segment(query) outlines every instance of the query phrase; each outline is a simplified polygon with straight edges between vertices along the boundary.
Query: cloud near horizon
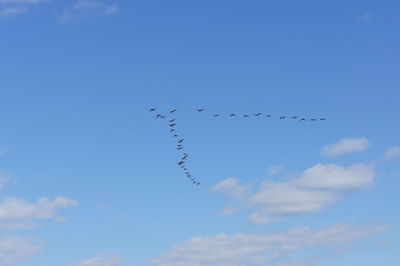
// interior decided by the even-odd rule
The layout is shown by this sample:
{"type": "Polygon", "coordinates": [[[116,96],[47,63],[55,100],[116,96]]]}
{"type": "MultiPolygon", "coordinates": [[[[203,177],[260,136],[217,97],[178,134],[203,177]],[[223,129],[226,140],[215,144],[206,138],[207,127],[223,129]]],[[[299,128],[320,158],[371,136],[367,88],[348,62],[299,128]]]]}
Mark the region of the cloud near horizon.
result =
{"type": "Polygon", "coordinates": [[[165,266],[218,266],[229,265],[236,266],[263,265],[267,263],[274,266],[291,265],[305,265],[300,261],[296,261],[294,258],[297,253],[306,250],[311,250],[315,248],[328,250],[341,250],[345,247],[348,248],[352,244],[365,238],[387,231],[389,227],[381,225],[373,225],[357,227],[341,224],[337,224],[324,229],[314,230],[308,227],[301,227],[293,228],[283,232],[273,232],[253,234],[240,234],[230,235],[224,233],[212,236],[203,236],[195,237],[174,246],[165,254],[145,260],[144,263],[152,265],[165,266]]]}

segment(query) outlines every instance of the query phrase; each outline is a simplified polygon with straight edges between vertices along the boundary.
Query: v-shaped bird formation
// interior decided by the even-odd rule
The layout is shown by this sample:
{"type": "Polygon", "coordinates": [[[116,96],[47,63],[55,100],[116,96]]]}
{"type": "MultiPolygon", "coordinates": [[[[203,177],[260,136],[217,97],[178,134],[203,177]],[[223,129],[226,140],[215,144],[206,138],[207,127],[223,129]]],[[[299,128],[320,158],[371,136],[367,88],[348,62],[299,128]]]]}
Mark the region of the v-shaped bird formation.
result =
{"type": "MultiPolygon", "coordinates": [[[[189,154],[185,151],[184,144],[184,139],[177,131],[176,125],[177,127],[176,119],[174,115],[179,110],[175,109],[170,110],[168,115],[157,113],[155,116],[156,119],[166,119],[168,122],[169,130],[171,135],[176,141],[176,149],[181,155],[181,159],[176,164],[183,170],[185,175],[193,184],[197,185],[201,184],[197,179],[193,177],[187,165],[187,162],[189,158],[189,154]]],[[[230,118],[238,118],[249,119],[250,117],[254,117],[259,119],[264,118],[268,119],[272,119],[275,117],[271,114],[264,114],[260,112],[252,114],[247,114],[227,113],[229,114],[211,113],[211,114],[206,112],[205,108],[196,108],[195,111],[199,113],[202,113],[213,118],[221,118],[225,117],[230,118]]],[[[291,120],[303,122],[309,121],[311,122],[324,121],[327,119],[323,117],[317,118],[309,118],[301,117],[297,115],[288,116],[284,115],[285,116],[277,116],[276,119],[281,120],[289,119],[291,120]]],[[[150,108],[149,112],[153,113],[158,110],[155,108],[150,108]]]]}

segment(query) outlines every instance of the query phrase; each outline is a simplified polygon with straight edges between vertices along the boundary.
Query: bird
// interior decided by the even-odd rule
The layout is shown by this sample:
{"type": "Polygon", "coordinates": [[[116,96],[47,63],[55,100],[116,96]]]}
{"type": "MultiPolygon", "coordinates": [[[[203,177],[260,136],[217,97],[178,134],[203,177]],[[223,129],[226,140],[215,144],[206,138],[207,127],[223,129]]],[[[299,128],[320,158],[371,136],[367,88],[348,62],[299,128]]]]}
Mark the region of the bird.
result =
{"type": "Polygon", "coordinates": [[[177,110],[178,109],[174,109],[169,112],[171,113],[175,113],[177,110]]]}
{"type": "Polygon", "coordinates": [[[305,121],[306,119],[305,118],[301,118],[300,121],[305,121]]]}
{"type": "Polygon", "coordinates": [[[158,116],[161,118],[166,118],[166,116],[162,115],[158,116]]]}
{"type": "Polygon", "coordinates": [[[292,119],[297,119],[299,117],[297,116],[292,116],[292,119]]]}
{"type": "Polygon", "coordinates": [[[313,122],[317,120],[315,118],[311,118],[313,119],[310,119],[310,121],[314,121],[313,122]]]}
{"type": "Polygon", "coordinates": [[[236,115],[237,114],[232,114],[234,113],[230,114],[230,117],[235,117],[236,115]]]}
{"type": "Polygon", "coordinates": [[[253,115],[255,116],[259,116],[263,113],[257,113],[255,114],[253,115]]]}
{"type": "Polygon", "coordinates": [[[327,119],[323,118],[320,118],[321,121],[325,121],[327,119]]]}
{"type": "Polygon", "coordinates": [[[176,124],[174,122],[173,124],[169,124],[170,127],[174,127],[176,124]]]}
{"type": "Polygon", "coordinates": [[[174,137],[178,137],[180,136],[176,134],[174,135],[172,136],[174,137]]]}
{"type": "Polygon", "coordinates": [[[268,118],[269,118],[273,115],[268,114],[270,115],[265,116],[268,118]]]}
{"type": "Polygon", "coordinates": [[[180,161],[176,164],[181,165],[185,164],[184,163],[184,161],[180,161]]]}
{"type": "Polygon", "coordinates": [[[169,120],[170,123],[172,123],[177,120],[175,119],[169,120]]]}
{"type": "Polygon", "coordinates": [[[178,143],[182,143],[184,140],[185,139],[181,139],[177,141],[178,143]]]}
{"type": "Polygon", "coordinates": [[[219,117],[219,114],[214,114],[213,117],[219,117]]]}
{"type": "Polygon", "coordinates": [[[156,118],[159,118],[163,115],[159,114],[158,114],[157,113],[156,118]]]}
{"type": "Polygon", "coordinates": [[[286,118],[285,116],[282,116],[278,119],[282,120],[286,118]]]}
{"type": "Polygon", "coordinates": [[[243,114],[243,118],[248,118],[249,116],[245,114],[244,116],[243,114]]]}
{"type": "Polygon", "coordinates": [[[174,129],[170,129],[170,132],[174,132],[176,130],[174,129]]]}
{"type": "Polygon", "coordinates": [[[148,111],[151,112],[152,112],[156,110],[156,108],[152,108],[148,111]]]}
{"type": "Polygon", "coordinates": [[[202,112],[204,109],[205,108],[203,108],[195,109],[199,112],[202,112]]]}

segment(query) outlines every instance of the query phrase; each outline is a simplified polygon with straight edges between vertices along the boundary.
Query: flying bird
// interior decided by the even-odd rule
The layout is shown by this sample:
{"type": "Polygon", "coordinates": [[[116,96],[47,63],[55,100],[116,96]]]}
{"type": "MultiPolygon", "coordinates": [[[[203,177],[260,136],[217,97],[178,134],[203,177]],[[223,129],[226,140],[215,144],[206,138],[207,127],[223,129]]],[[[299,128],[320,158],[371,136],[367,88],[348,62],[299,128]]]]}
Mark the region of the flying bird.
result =
{"type": "Polygon", "coordinates": [[[178,143],[182,143],[184,140],[185,139],[181,139],[177,141],[178,143]]]}
{"type": "Polygon", "coordinates": [[[230,114],[230,117],[236,117],[236,114],[230,114]]]}
{"type": "Polygon", "coordinates": [[[175,119],[169,120],[170,123],[172,123],[177,120],[175,119]]]}
{"type": "Polygon", "coordinates": [[[268,118],[269,118],[273,115],[268,114],[270,115],[265,116],[268,118]]]}
{"type": "Polygon", "coordinates": [[[313,122],[317,120],[315,118],[311,118],[313,119],[310,119],[310,121],[314,121],[313,122]]]}
{"type": "Polygon", "coordinates": [[[321,121],[325,121],[327,119],[323,118],[320,118],[321,121]]]}
{"type": "Polygon", "coordinates": [[[306,119],[305,118],[301,118],[300,121],[305,121],[306,119]]]}
{"type": "Polygon", "coordinates": [[[213,117],[219,117],[221,115],[217,114],[214,114],[213,117]]]}
{"type": "Polygon", "coordinates": [[[199,112],[202,112],[204,109],[205,108],[203,108],[195,109],[199,112]]]}
{"type": "Polygon", "coordinates": [[[170,129],[170,132],[174,132],[176,130],[174,129],[170,129]]]}
{"type": "Polygon", "coordinates": [[[297,119],[299,117],[297,116],[292,116],[292,119],[297,119]]]}
{"type": "Polygon", "coordinates": [[[286,117],[287,116],[283,116],[278,119],[282,120],[286,118],[286,117]]]}
{"type": "Polygon", "coordinates": [[[257,113],[255,114],[253,115],[255,116],[259,116],[263,113],[257,113]]]}
{"type": "Polygon", "coordinates": [[[178,137],[180,136],[176,134],[174,135],[172,136],[174,137],[178,137]]]}
{"type": "Polygon", "coordinates": [[[177,110],[178,109],[174,109],[169,112],[171,113],[175,113],[177,110]]]}
{"type": "Polygon", "coordinates": [[[156,108],[152,108],[148,111],[151,112],[152,112],[156,110],[156,108]]]}
{"type": "Polygon", "coordinates": [[[176,124],[174,122],[173,124],[169,124],[170,127],[174,127],[176,124]]]}
{"type": "Polygon", "coordinates": [[[248,118],[250,116],[246,115],[243,115],[243,118],[248,118]]]}

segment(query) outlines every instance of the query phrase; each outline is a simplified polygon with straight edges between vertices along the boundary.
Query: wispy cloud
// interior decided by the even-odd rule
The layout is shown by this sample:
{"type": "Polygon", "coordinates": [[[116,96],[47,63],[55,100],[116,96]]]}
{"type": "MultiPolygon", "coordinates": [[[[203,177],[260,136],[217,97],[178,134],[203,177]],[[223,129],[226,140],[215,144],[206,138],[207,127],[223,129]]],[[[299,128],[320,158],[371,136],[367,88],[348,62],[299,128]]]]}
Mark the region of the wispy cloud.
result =
{"type": "MultiPolygon", "coordinates": [[[[26,8],[18,7],[7,7],[0,10],[0,19],[3,19],[11,17],[22,14],[27,12],[27,10],[26,8]]],[[[1,149],[0,151],[0,155],[1,157],[3,152],[1,149]]]]}
{"type": "Polygon", "coordinates": [[[121,256],[120,256],[116,254],[107,253],[103,253],[98,255],[97,256],[78,263],[73,266],[117,266],[122,264],[123,262],[121,256]]]}
{"type": "Polygon", "coordinates": [[[200,266],[207,265],[211,266],[230,265],[240,266],[257,265],[262,265],[266,264],[275,266],[290,265],[312,265],[312,264],[294,260],[295,255],[299,252],[306,250],[310,250],[314,248],[330,250],[341,250],[345,247],[347,248],[355,242],[388,230],[388,226],[376,225],[357,227],[342,224],[338,224],[324,229],[314,230],[308,227],[300,227],[291,229],[284,232],[251,234],[237,234],[235,235],[221,234],[213,236],[205,236],[195,237],[184,242],[176,245],[167,253],[157,257],[147,259],[144,263],[153,265],[174,266],[200,266]]]}
{"type": "Polygon", "coordinates": [[[0,157],[3,156],[5,156],[7,154],[7,150],[5,149],[1,149],[0,147],[0,157]]]}
{"type": "Polygon", "coordinates": [[[24,200],[10,197],[5,199],[4,201],[0,203],[0,229],[12,230],[29,229],[33,228],[37,225],[33,221],[41,219],[56,219],[56,223],[61,218],[56,215],[58,211],[65,208],[77,206],[78,202],[72,199],[62,197],[58,197],[53,200],[50,200],[45,197],[38,199],[36,203],[29,203],[24,200]]]}
{"type": "Polygon", "coordinates": [[[393,147],[389,149],[385,152],[385,158],[388,159],[393,159],[400,156],[400,147],[396,147],[398,146],[394,147],[393,147]]]}
{"type": "Polygon", "coordinates": [[[322,149],[322,154],[326,156],[336,156],[348,153],[360,153],[366,151],[370,144],[367,138],[347,138],[347,139],[343,139],[337,143],[326,146],[322,149]]]}
{"type": "Polygon", "coordinates": [[[211,188],[212,192],[221,194],[226,196],[232,201],[237,203],[237,208],[253,209],[254,211],[249,218],[250,222],[257,224],[264,224],[272,222],[289,215],[296,215],[317,212],[332,204],[337,202],[343,198],[345,191],[361,189],[373,183],[375,174],[372,166],[365,164],[356,164],[345,167],[333,164],[318,164],[306,170],[299,177],[283,182],[276,182],[268,181],[264,182],[254,191],[250,191],[250,184],[240,184],[239,179],[231,178],[222,181],[211,188]]]}
{"type": "Polygon", "coordinates": [[[283,171],[286,168],[282,165],[272,165],[268,168],[267,173],[269,175],[275,175],[283,171]]]}
{"type": "Polygon", "coordinates": [[[9,236],[7,237],[0,238],[0,259],[1,265],[15,265],[23,262],[28,260],[35,255],[41,252],[46,242],[37,239],[31,238],[27,238],[19,236],[9,236]]]}
{"type": "Polygon", "coordinates": [[[367,23],[368,22],[371,20],[371,16],[370,13],[365,13],[363,14],[359,17],[360,21],[367,23]]]}
{"type": "Polygon", "coordinates": [[[0,4],[36,4],[44,2],[48,2],[50,0],[0,0],[0,4]]]}
{"type": "Polygon", "coordinates": [[[101,1],[87,0],[77,0],[73,5],[59,20],[63,22],[80,21],[86,18],[91,17],[106,17],[114,15],[119,12],[119,5],[116,3],[111,4],[107,4],[101,1]]]}

